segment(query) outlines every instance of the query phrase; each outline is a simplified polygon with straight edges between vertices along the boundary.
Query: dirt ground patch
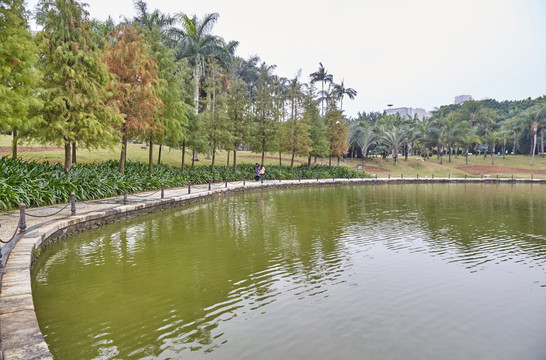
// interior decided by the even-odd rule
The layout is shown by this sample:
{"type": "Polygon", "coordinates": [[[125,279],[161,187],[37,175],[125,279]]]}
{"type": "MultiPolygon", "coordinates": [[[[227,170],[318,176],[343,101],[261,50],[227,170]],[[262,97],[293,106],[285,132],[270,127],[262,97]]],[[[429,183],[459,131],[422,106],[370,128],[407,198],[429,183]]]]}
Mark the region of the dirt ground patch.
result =
{"type": "MultiPolygon", "coordinates": [[[[259,155],[245,155],[243,156],[239,156],[237,157],[251,159],[256,159],[261,160],[261,156],[259,155]]],[[[265,156],[264,159],[273,160],[277,160],[280,158],[273,156],[265,156]]],[[[283,163],[290,163],[291,159],[287,158],[281,158],[283,163]]],[[[297,160],[295,158],[294,163],[305,164],[307,163],[305,161],[297,160]]]]}
{"type": "MultiPolygon", "coordinates": [[[[372,166],[364,165],[363,167],[362,165],[362,170],[363,170],[368,173],[386,173],[390,172],[390,170],[372,166]]],[[[358,169],[358,166],[357,167],[358,169]]]]}
{"type": "MultiPolygon", "coordinates": [[[[20,153],[36,153],[48,151],[54,151],[61,150],[61,148],[53,147],[34,147],[18,146],[17,148],[17,152],[20,153]]],[[[7,153],[11,154],[12,150],[11,147],[7,146],[0,146],[0,153],[7,153]]]]}
{"type": "Polygon", "coordinates": [[[462,166],[456,167],[457,169],[472,175],[497,174],[541,174],[546,175],[546,170],[536,170],[517,168],[511,167],[490,165],[488,166],[473,165],[471,166],[462,166]]]}

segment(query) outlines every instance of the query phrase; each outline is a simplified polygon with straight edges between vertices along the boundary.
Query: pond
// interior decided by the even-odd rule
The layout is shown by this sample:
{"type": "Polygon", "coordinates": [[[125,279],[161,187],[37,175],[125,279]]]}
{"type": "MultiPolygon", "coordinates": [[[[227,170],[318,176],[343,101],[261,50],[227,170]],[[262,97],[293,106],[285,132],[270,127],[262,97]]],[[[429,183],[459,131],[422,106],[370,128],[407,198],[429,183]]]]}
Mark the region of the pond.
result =
{"type": "Polygon", "coordinates": [[[73,236],[50,247],[42,254],[32,273],[33,293],[39,324],[55,359],[351,359],[546,359],[546,187],[534,184],[413,184],[409,185],[365,185],[254,192],[217,199],[131,219],[73,236]]]}

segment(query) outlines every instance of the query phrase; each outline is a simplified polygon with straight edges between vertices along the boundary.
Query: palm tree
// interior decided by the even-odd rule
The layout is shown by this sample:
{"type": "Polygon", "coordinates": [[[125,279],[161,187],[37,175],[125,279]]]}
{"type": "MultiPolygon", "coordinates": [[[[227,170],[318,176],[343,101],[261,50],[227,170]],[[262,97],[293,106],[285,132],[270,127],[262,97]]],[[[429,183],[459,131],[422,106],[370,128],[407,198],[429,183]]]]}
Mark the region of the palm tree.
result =
{"type": "Polygon", "coordinates": [[[342,103],[344,95],[346,95],[352,100],[357,95],[357,91],[351,88],[345,88],[343,79],[341,83],[342,84],[334,84],[334,87],[333,92],[336,99],[340,101],[340,111],[342,111],[342,103]]]}
{"type": "Polygon", "coordinates": [[[470,130],[468,131],[462,131],[462,133],[459,140],[462,145],[464,146],[465,150],[465,156],[466,164],[468,167],[468,156],[470,147],[479,142],[480,140],[479,136],[475,133],[475,129],[469,126],[470,130]]]}
{"type": "Polygon", "coordinates": [[[535,165],[534,164],[534,156],[536,151],[537,139],[537,135],[539,127],[543,126],[546,121],[546,105],[536,105],[521,114],[520,123],[524,126],[530,127],[531,133],[533,139],[531,149],[532,158],[531,162],[531,166],[535,165]]]}
{"type": "Polygon", "coordinates": [[[494,165],[495,145],[499,143],[500,139],[500,135],[497,131],[491,130],[492,131],[488,131],[485,135],[485,140],[488,145],[491,145],[491,165],[494,165]]]}
{"type": "Polygon", "coordinates": [[[177,44],[178,49],[177,58],[188,58],[193,67],[194,89],[194,111],[196,115],[199,113],[199,98],[201,77],[205,74],[206,61],[208,57],[215,55],[221,57],[225,54],[226,50],[225,45],[220,37],[211,34],[212,29],[219,17],[218,13],[206,14],[200,21],[195,15],[191,18],[185,14],[181,13],[175,16],[179,21],[181,25],[181,29],[172,28],[172,33],[177,44]]]}
{"type": "Polygon", "coordinates": [[[325,96],[324,89],[325,83],[332,83],[333,81],[333,75],[327,73],[327,70],[326,70],[321,62],[319,62],[319,67],[318,71],[310,74],[311,79],[310,83],[313,84],[320,81],[321,83],[321,116],[324,116],[324,102],[325,96]]]}
{"type": "Polygon", "coordinates": [[[365,166],[365,160],[367,156],[368,150],[376,141],[376,134],[374,126],[373,126],[367,122],[355,122],[353,126],[351,127],[349,136],[350,138],[350,143],[360,147],[362,155],[362,165],[365,166]]]}
{"type": "Polygon", "coordinates": [[[159,29],[161,33],[165,40],[167,40],[167,35],[171,27],[174,23],[175,19],[169,15],[162,14],[159,10],[155,10],[151,13],[148,12],[147,5],[145,1],[139,0],[134,3],[135,8],[137,12],[137,16],[133,17],[133,21],[139,25],[142,29],[147,30],[159,29]]]}
{"type": "Polygon", "coordinates": [[[380,130],[381,134],[380,138],[383,144],[390,148],[394,160],[394,164],[397,165],[397,160],[399,151],[402,146],[406,140],[406,133],[404,127],[398,126],[399,127],[387,128],[381,126],[380,130]]]}
{"type": "Polygon", "coordinates": [[[433,128],[431,120],[426,118],[421,121],[415,124],[415,138],[425,147],[426,151],[424,159],[426,160],[429,156],[429,149],[432,144],[434,136],[433,128]]]}

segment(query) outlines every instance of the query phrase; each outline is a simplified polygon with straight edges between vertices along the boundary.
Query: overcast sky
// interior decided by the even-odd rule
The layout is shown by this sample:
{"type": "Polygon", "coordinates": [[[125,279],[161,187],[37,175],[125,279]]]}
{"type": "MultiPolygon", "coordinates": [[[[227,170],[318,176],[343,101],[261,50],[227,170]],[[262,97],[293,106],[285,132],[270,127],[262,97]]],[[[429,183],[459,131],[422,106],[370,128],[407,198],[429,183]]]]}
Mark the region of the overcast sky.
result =
{"type": "MultiPolygon", "coordinates": [[[[344,99],[343,107],[347,115],[355,117],[359,111],[381,111],[391,104],[397,107],[432,108],[452,103],[456,95],[469,94],[475,99],[520,100],[528,97],[535,98],[546,94],[546,0],[289,0],[264,1],[260,0],[200,0],[194,1],[148,0],[149,12],[157,9],[166,14],[182,12],[200,17],[207,13],[216,12],[221,15],[212,32],[228,40],[236,40],[240,42],[237,54],[244,58],[255,54],[268,64],[276,64],[276,75],[292,78],[302,69],[302,81],[309,82],[308,74],[317,70],[320,61],[334,77],[334,82],[345,81],[345,86],[355,89],[359,93],[354,100],[344,99]]],[[[91,17],[103,20],[110,15],[116,22],[122,17],[132,18],[135,14],[132,0],[86,0],[91,17]]],[[[27,0],[28,8],[33,9],[38,0],[27,0]]]]}

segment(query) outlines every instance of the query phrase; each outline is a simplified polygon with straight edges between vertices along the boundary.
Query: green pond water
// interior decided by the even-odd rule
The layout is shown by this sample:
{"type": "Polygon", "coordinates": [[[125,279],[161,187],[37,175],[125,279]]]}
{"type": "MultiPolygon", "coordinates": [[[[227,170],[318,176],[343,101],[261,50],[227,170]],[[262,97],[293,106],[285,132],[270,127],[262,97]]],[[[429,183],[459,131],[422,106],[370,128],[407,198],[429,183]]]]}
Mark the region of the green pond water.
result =
{"type": "Polygon", "coordinates": [[[446,359],[546,359],[546,187],[538,185],[448,184],[331,187],[246,193],[139,217],[73,236],[45,250],[32,272],[34,298],[38,321],[55,359],[446,359]]]}

